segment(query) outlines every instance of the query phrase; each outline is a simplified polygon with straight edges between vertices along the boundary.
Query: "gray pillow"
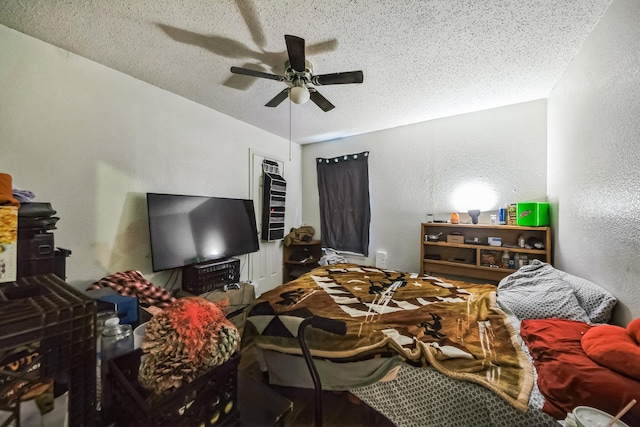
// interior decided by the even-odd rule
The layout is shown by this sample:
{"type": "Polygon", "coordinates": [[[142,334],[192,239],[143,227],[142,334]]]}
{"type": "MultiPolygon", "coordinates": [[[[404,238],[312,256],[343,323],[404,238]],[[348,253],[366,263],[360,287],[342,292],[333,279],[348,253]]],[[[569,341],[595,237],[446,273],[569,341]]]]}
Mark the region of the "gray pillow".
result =
{"type": "Polygon", "coordinates": [[[581,306],[586,312],[592,323],[605,323],[609,322],[614,308],[617,303],[617,298],[612,294],[598,285],[586,279],[575,276],[559,270],[555,270],[559,273],[560,278],[567,282],[573,289],[576,297],[581,306]]]}
{"type": "Polygon", "coordinates": [[[498,286],[497,297],[498,302],[507,307],[520,319],[538,319],[553,318],[568,319],[586,322],[590,322],[590,318],[580,304],[570,284],[561,278],[558,272],[548,264],[542,263],[533,263],[522,268],[501,280],[498,286]]]}

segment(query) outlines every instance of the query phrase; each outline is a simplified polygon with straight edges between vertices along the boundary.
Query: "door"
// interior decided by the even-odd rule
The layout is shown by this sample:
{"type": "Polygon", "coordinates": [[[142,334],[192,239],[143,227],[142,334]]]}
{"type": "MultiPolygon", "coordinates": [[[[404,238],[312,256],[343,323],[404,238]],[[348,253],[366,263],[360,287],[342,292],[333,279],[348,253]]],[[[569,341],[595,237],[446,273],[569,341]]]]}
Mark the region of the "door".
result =
{"type": "Polygon", "coordinates": [[[250,168],[251,173],[250,182],[250,197],[253,199],[256,212],[256,218],[259,237],[260,250],[249,255],[249,279],[253,282],[256,287],[256,295],[272,289],[282,284],[282,240],[270,242],[263,240],[260,234],[262,229],[263,177],[262,162],[266,159],[277,162],[280,169],[280,175],[284,176],[284,161],[276,159],[271,156],[250,150],[250,159],[251,163],[250,168]]]}

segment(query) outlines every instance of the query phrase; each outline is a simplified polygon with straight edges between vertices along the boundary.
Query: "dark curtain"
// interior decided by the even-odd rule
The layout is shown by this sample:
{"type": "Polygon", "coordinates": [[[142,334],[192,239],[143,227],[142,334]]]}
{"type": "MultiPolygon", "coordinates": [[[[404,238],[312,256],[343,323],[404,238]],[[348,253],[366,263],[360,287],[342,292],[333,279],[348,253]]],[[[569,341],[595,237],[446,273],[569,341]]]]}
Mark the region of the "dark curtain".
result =
{"type": "Polygon", "coordinates": [[[351,154],[333,158],[317,158],[317,176],[319,195],[321,234],[323,246],[337,250],[354,252],[368,256],[370,218],[368,170],[368,152],[351,154]]]}

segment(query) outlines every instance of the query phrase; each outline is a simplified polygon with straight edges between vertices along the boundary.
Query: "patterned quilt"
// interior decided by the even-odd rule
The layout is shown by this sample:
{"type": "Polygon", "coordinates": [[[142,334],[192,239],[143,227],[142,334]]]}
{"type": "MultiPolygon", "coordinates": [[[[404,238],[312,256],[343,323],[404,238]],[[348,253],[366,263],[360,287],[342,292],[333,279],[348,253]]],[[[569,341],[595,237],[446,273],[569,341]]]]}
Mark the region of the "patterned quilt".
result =
{"type": "Polygon", "coordinates": [[[429,366],[454,379],[470,381],[488,388],[517,409],[526,411],[534,380],[533,369],[517,340],[517,336],[506,315],[496,304],[496,286],[485,284],[481,285],[370,267],[364,267],[352,264],[340,264],[315,269],[297,279],[261,295],[249,311],[245,338],[253,340],[259,348],[292,354],[302,354],[296,337],[298,325],[305,317],[316,316],[342,321],[346,326],[346,335],[339,336],[314,328],[307,328],[305,339],[313,356],[338,361],[350,361],[382,356],[399,355],[415,366],[429,366]]]}

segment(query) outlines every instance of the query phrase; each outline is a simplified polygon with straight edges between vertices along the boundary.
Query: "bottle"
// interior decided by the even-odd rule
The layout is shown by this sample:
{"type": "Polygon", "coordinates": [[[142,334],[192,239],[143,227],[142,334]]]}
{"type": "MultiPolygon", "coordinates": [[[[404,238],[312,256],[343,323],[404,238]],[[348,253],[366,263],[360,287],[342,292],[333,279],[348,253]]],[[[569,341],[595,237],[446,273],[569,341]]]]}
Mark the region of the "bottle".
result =
{"type": "Polygon", "coordinates": [[[498,212],[498,220],[500,225],[506,225],[507,223],[507,212],[506,208],[500,208],[498,212]]]}
{"type": "Polygon", "coordinates": [[[119,318],[108,318],[105,323],[101,338],[101,367],[102,389],[102,411],[108,413],[111,403],[111,388],[107,378],[108,370],[108,361],[116,357],[134,350],[133,336],[131,325],[125,324],[119,324],[119,318]]]}
{"type": "Polygon", "coordinates": [[[507,268],[509,267],[510,257],[508,251],[504,251],[501,258],[502,268],[507,268]]]}
{"type": "Polygon", "coordinates": [[[104,311],[97,313],[96,326],[96,410],[101,411],[102,388],[101,347],[101,340],[106,320],[112,318],[117,318],[117,312],[113,311],[104,311]]]}
{"type": "Polygon", "coordinates": [[[519,259],[519,263],[517,264],[517,268],[523,267],[524,266],[528,264],[528,257],[525,255],[521,255],[519,259]]]}
{"type": "Polygon", "coordinates": [[[518,240],[518,246],[521,248],[525,248],[525,240],[523,235],[519,235],[518,240]]]}
{"type": "Polygon", "coordinates": [[[514,264],[514,268],[517,269],[521,266],[520,263],[520,256],[517,252],[514,256],[513,262],[514,264]]]}

